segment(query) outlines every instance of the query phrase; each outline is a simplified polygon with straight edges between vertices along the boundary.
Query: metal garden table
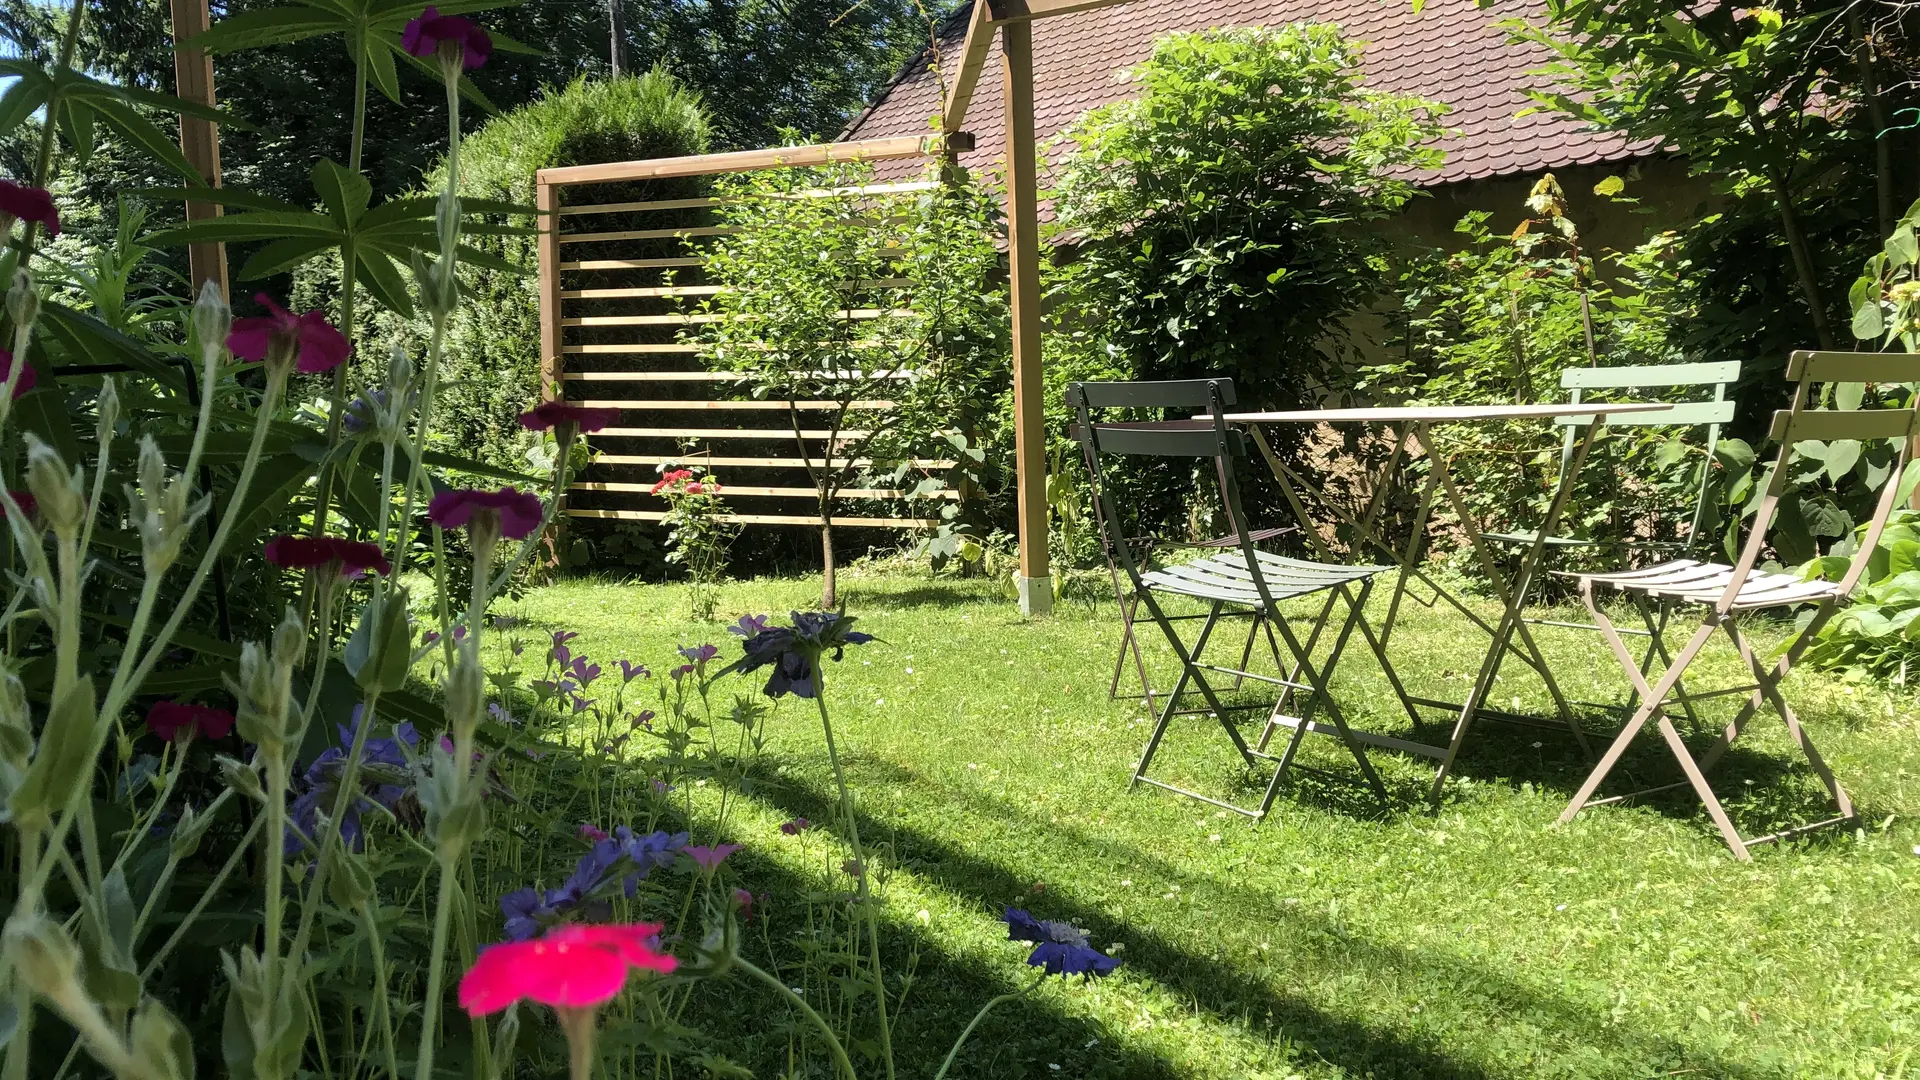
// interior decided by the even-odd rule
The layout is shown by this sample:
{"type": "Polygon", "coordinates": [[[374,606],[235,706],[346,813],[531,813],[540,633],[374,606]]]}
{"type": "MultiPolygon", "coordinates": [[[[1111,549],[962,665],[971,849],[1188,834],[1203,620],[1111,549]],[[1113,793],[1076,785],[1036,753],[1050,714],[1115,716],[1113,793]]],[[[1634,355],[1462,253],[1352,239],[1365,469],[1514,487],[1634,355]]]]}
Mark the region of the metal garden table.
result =
{"type": "MultiPolygon", "coordinates": [[[[1405,406],[1229,413],[1225,420],[1247,427],[1320,559],[1337,558],[1306,512],[1297,488],[1317,489],[1277,456],[1260,430],[1263,424],[1383,424],[1392,435],[1388,460],[1375,478],[1364,514],[1356,519],[1323,498],[1338,519],[1354,529],[1353,548],[1373,547],[1390,557],[1400,570],[1379,635],[1378,652],[1389,681],[1416,729],[1424,726],[1417,707],[1444,709],[1457,715],[1451,737],[1445,748],[1368,732],[1353,732],[1362,741],[1439,760],[1428,798],[1436,803],[1476,716],[1531,723],[1539,720],[1488,708],[1484,705],[1506,656],[1511,654],[1539,674],[1563,722],[1589,756],[1591,748],[1522,616],[1522,608],[1592,442],[1607,415],[1671,410],[1667,403],[1546,403],[1474,406],[1405,406]],[[1570,460],[1511,582],[1472,517],[1450,471],[1447,455],[1438,452],[1430,430],[1436,425],[1512,421],[1548,420],[1583,429],[1570,460]],[[1491,642],[1465,701],[1457,703],[1410,695],[1385,657],[1401,604],[1414,577],[1435,593],[1435,603],[1442,599],[1489,636],[1491,642]],[[1453,508],[1501,605],[1501,614],[1492,624],[1424,572],[1418,562],[1435,497],[1442,492],[1453,508]],[[1399,551],[1377,530],[1380,513],[1410,452],[1411,441],[1432,463],[1418,503],[1407,547],[1399,551]]],[[[1282,717],[1276,724],[1290,727],[1295,721],[1282,717]]]]}

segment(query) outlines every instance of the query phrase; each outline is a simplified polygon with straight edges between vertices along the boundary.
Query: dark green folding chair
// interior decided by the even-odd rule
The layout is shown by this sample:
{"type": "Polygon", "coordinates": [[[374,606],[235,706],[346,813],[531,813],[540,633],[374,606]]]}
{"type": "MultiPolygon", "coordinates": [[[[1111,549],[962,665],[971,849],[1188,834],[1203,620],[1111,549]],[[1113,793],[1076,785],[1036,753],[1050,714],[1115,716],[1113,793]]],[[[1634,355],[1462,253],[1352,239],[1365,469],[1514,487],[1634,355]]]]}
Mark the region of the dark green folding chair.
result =
{"type": "Polygon", "coordinates": [[[1249,532],[1235,477],[1234,458],[1244,455],[1243,438],[1225,421],[1228,386],[1224,379],[1166,382],[1072,383],[1066,397],[1079,422],[1077,432],[1091,464],[1090,477],[1107,541],[1146,614],[1158,625],[1182,667],[1176,685],[1160,702],[1156,722],[1132,779],[1258,819],[1266,816],[1290,767],[1314,772],[1294,759],[1307,732],[1333,736],[1347,747],[1369,787],[1385,802],[1388,793],[1329,691],[1329,681],[1355,629],[1360,630],[1384,665],[1375,634],[1362,615],[1373,577],[1388,567],[1338,565],[1293,559],[1259,550],[1249,532]],[[1232,545],[1186,562],[1153,567],[1126,533],[1107,481],[1107,463],[1116,456],[1211,460],[1234,536],[1232,545]],[[1146,775],[1185,694],[1197,691],[1238,755],[1252,769],[1265,759],[1275,765],[1257,809],[1206,795],[1146,775]],[[1274,674],[1206,662],[1206,648],[1223,616],[1235,611],[1256,613],[1268,627],[1274,674]],[[1299,710],[1283,753],[1273,756],[1250,747],[1233,718],[1238,711],[1264,710],[1270,726],[1290,703],[1299,710]],[[1271,705],[1228,706],[1212,682],[1217,675],[1277,687],[1278,697],[1271,705]],[[1147,422],[1097,423],[1092,410],[1136,408],[1206,411],[1205,419],[1147,422]],[[1183,641],[1161,599],[1175,596],[1200,601],[1207,609],[1192,643],[1183,641]],[[1328,593],[1305,644],[1281,602],[1328,593]],[[1316,664],[1311,654],[1339,599],[1346,610],[1326,656],[1316,664]],[[1316,710],[1326,713],[1326,725],[1311,720],[1316,710]]]}
{"type": "MultiPolygon", "coordinates": [[[[1122,622],[1121,636],[1109,684],[1109,700],[1122,699],[1121,685],[1129,659],[1141,688],[1138,697],[1151,713],[1157,710],[1158,692],[1154,689],[1136,632],[1140,595],[1127,589],[1116,553],[1106,536],[1104,511],[1099,499],[1094,499],[1093,510],[1122,622]]],[[[1140,535],[1130,538],[1136,556],[1144,563],[1151,562],[1157,552],[1178,552],[1184,549],[1224,550],[1238,544],[1237,534],[1197,541],[1158,535],[1140,535]]],[[[1258,611],[1245,613],[1249,623],[1241,660],[1242,668],[1249,662],[1264,625],[1258,611]]],[[[1262,544],[1298,531],[1294,525],[1251,530],[1250,536],[1255,544],[1262,544]]],[[[1153,419],[1169,419],[1168,410],[1134,408],[1124,410],[1127,419],[1138,420],[1154,413],[1153,419]]],[[[1220,386],[1224,403],[1229,406],[1237,403],[1231,378],[1215,379],[1220,386]]],[[[1087,442],[1079,439],[1078,424],[1072,434],[1081,443],[1084,463],[1090,474],[1096,467],[1087,442]]],[[[1195,615],[1170,616],[1176,621],[1203,617],[1195,615]]]]}

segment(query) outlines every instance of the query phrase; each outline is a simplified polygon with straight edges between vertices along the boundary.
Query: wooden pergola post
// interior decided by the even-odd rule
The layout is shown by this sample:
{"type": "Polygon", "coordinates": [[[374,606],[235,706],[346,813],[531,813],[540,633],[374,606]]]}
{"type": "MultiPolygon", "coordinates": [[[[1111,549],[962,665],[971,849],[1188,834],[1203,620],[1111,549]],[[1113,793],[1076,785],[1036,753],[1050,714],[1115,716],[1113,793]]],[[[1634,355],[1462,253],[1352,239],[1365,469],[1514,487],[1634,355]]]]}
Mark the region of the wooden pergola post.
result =
{"type": "MultiPolygon", "coordinates": [[[[175,47],[176,96],[184,100],[210,106],[215,104],[211,56],[205,50],[182,45],[207,30],[210,20],[207,0],[171,0],[171,17],[175,47]]],[[[204,184],[219,188],[221,176],[217,127],[212,120],[182,114],[179,119],[179,141],[184,156],[198,171],[204,184]]],[[[200,242],[189,246],[190,277],[196,294],[206,281],[215,281],[223,297],[228,295],[228,275],[224,243],[200,242]]],[[[190,222],[221,216],[220,204],[190,199],[185,206],[185,218],[190,222]]]]}
{"type": "Polygon", "coordinates": [[[1049,562],[1049,506],[1047,502],[1039,264],[1037,186],[1031,25],[1026,22],[1007,24],[1000,30],[1007,157],[1007,217],[1018,529],[1017,596],[1024,615],[1042,615],[1051,611],[1053,594],[1049,562]]]}
{"type": "Polygon", "coordinates": [[[975,0],[960,58],[942,112],[942,128],[949,138],[959,133],[997,31],[1001,44],[1006,160],[1008,255],[1010,286],[1019,564],[1015,581],[1023,614],[1046,614],[1051,610],[1053,593],[1048,551],[1049,519],[1045,449],[1041,300],[1039,273],[1038,173],[1033,73],[1032,22],[1043,18],[1116,5],[1127,0],[975,0]]]}

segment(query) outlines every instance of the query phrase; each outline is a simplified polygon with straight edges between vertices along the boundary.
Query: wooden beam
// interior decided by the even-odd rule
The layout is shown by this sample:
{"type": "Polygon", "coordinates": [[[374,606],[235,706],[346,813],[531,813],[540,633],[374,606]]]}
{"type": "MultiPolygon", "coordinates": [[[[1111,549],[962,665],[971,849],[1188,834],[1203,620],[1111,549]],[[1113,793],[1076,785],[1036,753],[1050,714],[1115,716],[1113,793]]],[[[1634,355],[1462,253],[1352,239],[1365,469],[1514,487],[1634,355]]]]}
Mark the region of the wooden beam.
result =
{"type": "MultiPolygon", "coordinates": [[[[733,440],[794,440],[797,433],[785,428],[750,429],[714,428],[607,427],[594,434],[604,437],[696,439],[710,441],[733,440]]],[[[825,429],[802,429],[798,434],[799,438],[810,440],[834,439],[839,442],[853,442],[867,437],[872,433],[863,429],[847,429],[836,432],[825,429]]]]}
{"type": "MultiPolygon", "coordinates": [[[[209,20],[208,0],[170,0],[175,47],[176,96],[184,100],[211,106],[215,104],[211,56],[205,50],[181,44],[208,30],[209,20]]],[[[209,187],[222,186],[217,127],[212,120],[182,114],[179,118],[179,140],[183,155],[209,187]]],[[[228,295],[228,276],[224,243],[203,242],[189,245],[190,276],[196,294],[206,281],[214,281],[223,296],[228,295]]],[[[185,203],[185,217],[189,223],[221,216],[220,204],[191,199],[185,203]]]]}
{"type": "Polygon", "coordinates": [[[634,161],[548,168],[536,172],[538,183],[557,185],[602,183],[698,176],[782,167],[813,166],[856,160],[870,161],[939,156],[943,150],[940,136],[901,136],[895,137],[634,161]]]}
{"type": "Polygon", "coordinates": [[[997,27],[1030,22],[1034,20],[1115,6],[1129,0],[998,0],[992,5],[995,10],[992,20],[993,25],[997,27]]]}
{"type": "MultiPolygon", "coordinates": [[[[609,399],[577,399],[569,403],[590,408],[607,408],[638,411],[791,411],[832,411],[843,407],[838,401],[721,400],[691,399],[657,400],[609,399]]],[[[854,400],[846,406],[852,410],[880,411],[896,408],[896,402],[884,400],[854,400]]]]}
{"type": "MultiPolygon", "coordinates": [[[[730,497],[801,498],[818,499],[818,491],[812,487],[753,486],[722,483],[718,489],[720,494],[730,497]]],[[[654,484],[643,482],[575,482],[569,485],[569,491],[590,491],[644,494],[652,494],[654,484]]],[[[838,499],[877,499],[896,500],[909,498],[911,492],[906,489],[844,488],[835,493],[838,499]]],[[[943,490],[920,498],[950,500],[959,498],[957,492],[943,490]]]]}
{"type": "Polygon", "coordinates": [[[1044,401],[1037,195],[1037,172],[1031,26],[1021,21],[1000,28],[1005,119],[1008,251],[1011,311],[1018,538],[1018,590],[1024,614],[1044,614],[1051,610],[1052,594],[1048,556],[1044,401]]]}
{"type": "Polygon", "coordinates": [[[560,246],[559,227],[559,191],[552,185],[541,181],[536,187],[536,207],[539,213],[537,286],[539,290],[540,334],[541,347],[540,366],[541,395],[544,401],[559,397],[564,363],[560,246]]]}
{"type": "Polygon", "coordinates": [[[954,73],[942,112],[942,130],[949,134],[960,131],[972,98],[989,56],[995,32],[988,0],[974,0],[958,68],[954,73]]]}
{"type": "MultiPolygon", "coordinates": [[[[703,452],[690,453],[657,455],[635,455],[601,454],[594,459],[595,465],[658,465],[694,462],[716,467],[784,468],[803,468],[809,462],[800,458],[732,456],[713,455],[703,452]]],[[[908,463],[917,468],[945,470],[954,467],[956,461],[936,459],[913,459],[908,463]]],[[[873,465],[873,459],[859,458],[849,460],[836,458],[834,463],[854,467],[866,467],[873,465]]]]}
{"type": "MultiPolygon", "coordinates": [[[[816,516],[720,513],[714,516],[717,521],[744,524],[795,525],[819,526],[823,522],[816,516]]],[[[882,518],[874,517],[845,517],[836,515],[833,520],[836,526],[894,528],[933,528],[942,523],[937,519],[882,518]]],[[[667,511],[606,510],[596,509],[570,509],[565,512],[571,517],[600,519],[646,521],[661,521],[667,516],[667,511]]]]}

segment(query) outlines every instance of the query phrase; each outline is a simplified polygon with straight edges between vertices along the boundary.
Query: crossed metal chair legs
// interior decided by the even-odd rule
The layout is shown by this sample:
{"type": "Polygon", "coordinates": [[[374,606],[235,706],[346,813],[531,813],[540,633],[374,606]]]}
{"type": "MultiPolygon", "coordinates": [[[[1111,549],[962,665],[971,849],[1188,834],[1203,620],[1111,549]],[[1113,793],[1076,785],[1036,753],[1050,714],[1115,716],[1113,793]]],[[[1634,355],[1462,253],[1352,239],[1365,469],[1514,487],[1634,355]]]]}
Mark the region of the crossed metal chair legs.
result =
{"type": "MultiPolygon", "coordinates": [[[[1659,649],[1666,668],[1651,682],[1627,647],[1618,629],[1593,600],[1596,577],[1581,577],[1581,599],[1604,635],[1614,656],[1638,692],[1639,706],[1558,819],[1563,825],[1587,807],[1628,800],[1663,791],[1689,786],[1702,801],[1721,836],[1737,859],[1750,860],[1750,847],[1855,820],[1855,807],[1777,688],[1833,608],[1830,598],[1813,622],[1799,629],[1787,650],[1771,665],[1764,664],[1736,626],[1734,613],[1706,612],[1701,625],[1675,655],[1659,649]],[[1825,787],[1839,816],[1757,837],[1742,837],[1706,778],[1763,704],[1771,706],[1825,787]],[[1653,723],[1684,774],[1681,781],[1605,798],[1593,796],[1648,722],[1653,723]],[[1746,692],[1750,697],[1702,756],[1696,760],[1665,710],[1669,702],[1746,692]],[[1682,674],[1718,629],[1726,634],[1756,682],[1707,694],[1677,694],[1682,674]]],[[[1633,575],[1615,575],[1612,581],[1599,577],[1600,583],[1620,585],[1633,575]]]]}
{"type": "Polygon", "coordinates": [[[1226,609],[1225,602],[1213,600],[1190,650],[1180,640],[1169,621],[1158,620],[1181,663],[1181,676],[1159,706],[1159,716],[1131,781],[1165,789],[1259,820],[1269,812],[1283,780],[1291,768],[1339,779],[1347,778],[1299,764],[1295,759],[1304,736],[1310,732],[1337,737],[1351,753],[1366,783],[1383,802],[1390,800],[1385,787],[1327,687],[1355,628],[1380,652],[1376,636],[1364,618],[1364,607],[1373,583],[1354,574],[1332,586],[1326,609],[1331,609],[1335,598],[1344,600],[1348,612],[1324,661],[1317,666],[1309,656],[1330,611],[1325,611],[1304,645],[1278,610],[1254,612],[1267,629],[1267,637],[1278,676],[1250,671],[1245,658],[1237,669],[1203,662],[1205,651],[1226,609]],[[1261,760],[1274,764],[1258,807],[1249,807],[1213,797],[1146,775],[1175,716],[1208,711],[1217,721],[1247,766],[1259,769],[1261,760]],[[1273,705],[1228,706],[1208,678],[1211,673],[1273,685],[1282,691],[1273,705]],[[1250,746],[1231,717],[1233,713],[1261,708],[1269,710],[1258,745],[1250,746]],[[1281,725],[1292,729],[1284,749],[1278,756],[1265,752],[1269,737],[1281,725]],[[1179,701],[1192,688],[1204,698],[1207,709],[1180,710],[1179,701]],[[1300,699],[1299,716],[1284,715],[1288,705],[1300,699]],[[1313,721],[1316,709],[1324,708],[1328,724],[1313,721]],[[1350,587],[1357,579],[1359,587],[1357,594],[1350,587]]]}

